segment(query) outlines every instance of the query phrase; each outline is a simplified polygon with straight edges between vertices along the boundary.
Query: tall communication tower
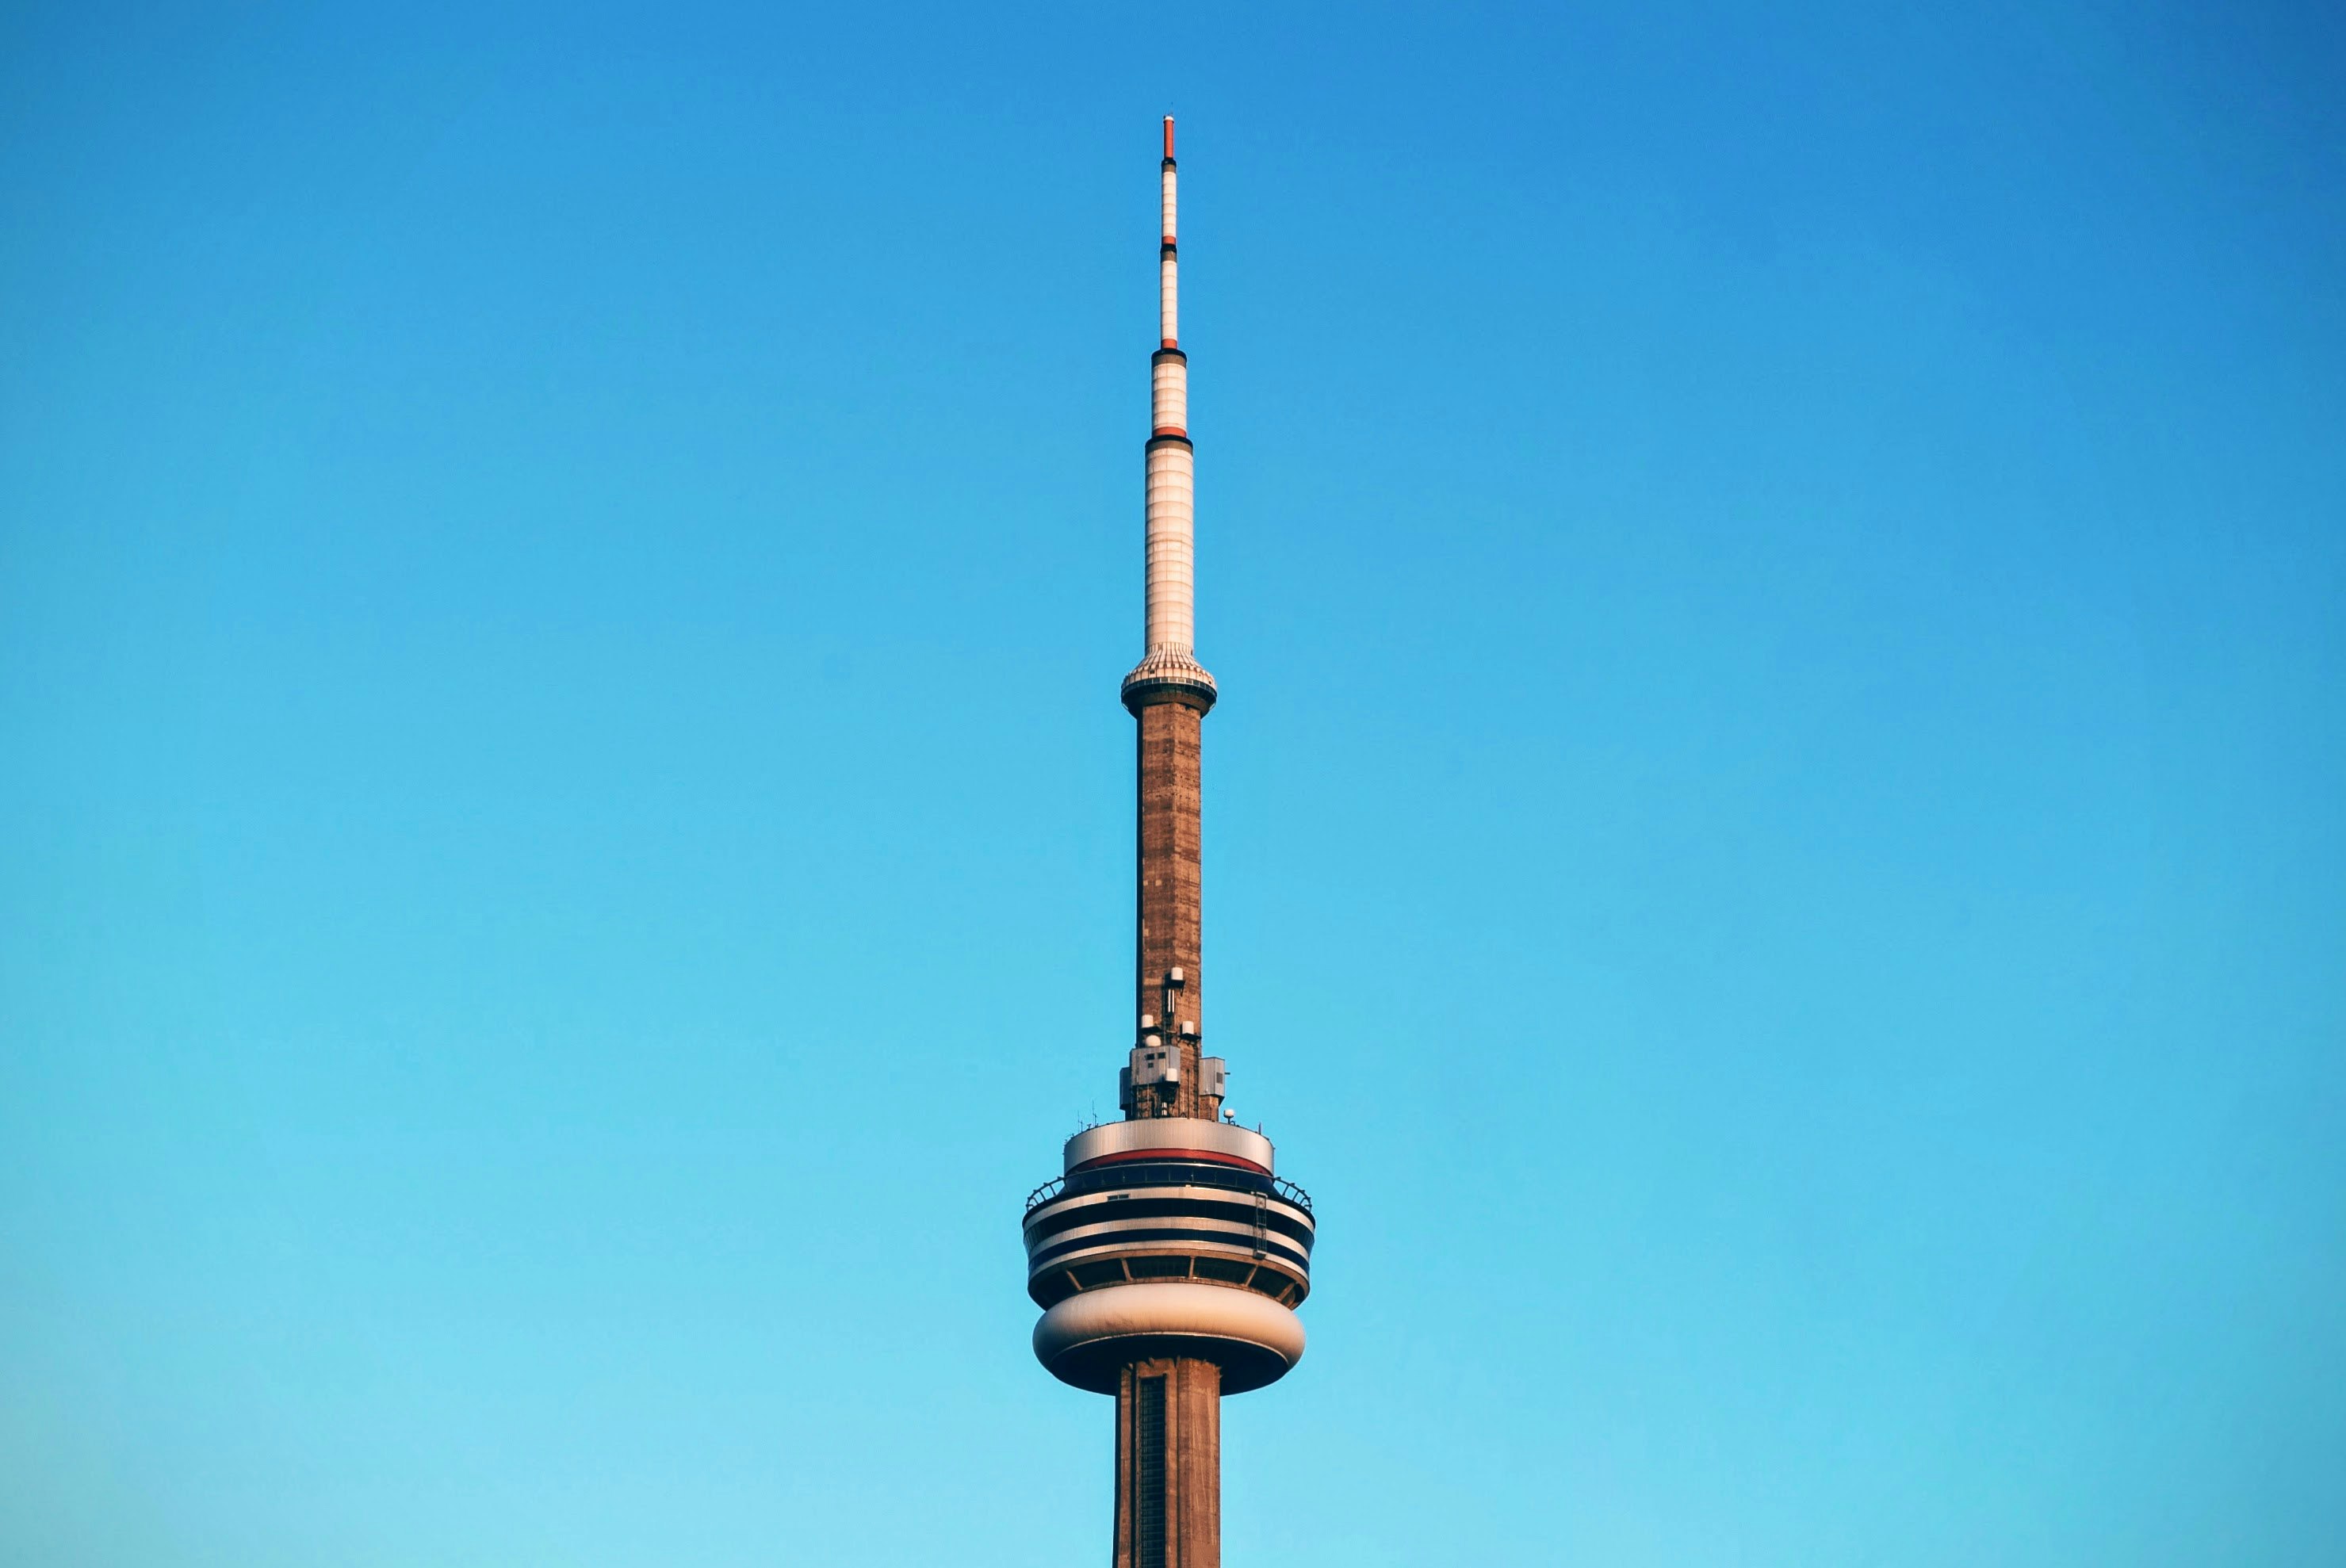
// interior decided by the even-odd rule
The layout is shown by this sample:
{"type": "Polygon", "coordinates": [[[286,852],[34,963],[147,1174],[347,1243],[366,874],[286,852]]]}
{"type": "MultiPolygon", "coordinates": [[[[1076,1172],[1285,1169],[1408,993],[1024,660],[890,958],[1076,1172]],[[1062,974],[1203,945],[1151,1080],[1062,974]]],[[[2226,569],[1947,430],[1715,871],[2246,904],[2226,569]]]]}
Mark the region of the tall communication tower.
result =
{"type": "Polygon", "coordinates": [[[1124,1120],[1084,1130],[1064,1145],[1064,1174],[1029,1197],[1024,1221],[1030,1296],[1045,1311],[1032,1336],[1037,1359],[1063,1382],[1116,1398],[1115,1568],[1219,1568],[1219,1400],[1277,1380],[1300,1359],[1305,1335],[1292,1309],[1306,1297],[1315,1225],[1309,1196],[1276,1176],[1270,1140],[1228,1123],[1224,1060],[1202,1054],[1200,872],[1201,722],[1217,699],[1216,682],[1194,657],[1194,450],[1188,432],[1187,358],[1178,345],[1174,122],[1166,117],[1161,170],[1160,346],[1153,356],[1153,429],[1146,448],[1146,651],[1121,687],[1138,733],[1136,1040],[1118,1080],[1124,1120]]]}

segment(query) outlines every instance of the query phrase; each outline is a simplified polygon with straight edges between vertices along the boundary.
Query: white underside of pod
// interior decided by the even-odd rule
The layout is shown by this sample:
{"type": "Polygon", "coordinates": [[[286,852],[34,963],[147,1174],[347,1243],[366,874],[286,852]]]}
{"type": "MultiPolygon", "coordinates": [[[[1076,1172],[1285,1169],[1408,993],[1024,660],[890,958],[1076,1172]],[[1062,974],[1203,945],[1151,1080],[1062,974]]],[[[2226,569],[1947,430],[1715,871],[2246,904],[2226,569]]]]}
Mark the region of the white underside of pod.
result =
{"type": "Polygon", "coordinates": [[[1034,1351],[1047,1367],[1069,1351],[1110,1339],[1175,1338],[1229,1341],[1271,1352],[1290,1367],[1301,1359],[1305,1343],[1304,1329],[1292,1310],[1251,1290],[1188,1281],[1161,1281],[1129,1284],[1083,1292],[1060,1301],[1045,1313],[1033,1332],[1034,1351]]]}

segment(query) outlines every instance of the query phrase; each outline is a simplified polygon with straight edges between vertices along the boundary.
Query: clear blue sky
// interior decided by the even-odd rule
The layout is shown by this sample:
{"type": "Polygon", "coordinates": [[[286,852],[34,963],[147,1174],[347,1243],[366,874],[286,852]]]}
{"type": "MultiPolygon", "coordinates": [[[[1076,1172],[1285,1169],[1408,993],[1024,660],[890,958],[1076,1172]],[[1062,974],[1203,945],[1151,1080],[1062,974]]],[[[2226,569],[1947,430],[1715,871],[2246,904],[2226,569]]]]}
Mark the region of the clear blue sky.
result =
{"type": "Polygon", "coordinates": [[[1682,7],[1130,8],[13,6],[0,36],[0,1561],[56,1567],[1096,1563],[1108,1548],[1109,1410],[1032,1363],[1016,1217],[1079,1118],[1109,1109],[1128,1022],[1130,725],[1114,694],[1136,652],[1158,116],[1182,117],[1186,325],[1200,463],[1201,651],[1227,694],[1207,731],[1212,1043],[1326,1221],[1303,1368],[1226,1411],[1227,1549],[1232,1564],[2311,1564],[2346,1548],[2346,26],[2313,6],[1682,7]]]}

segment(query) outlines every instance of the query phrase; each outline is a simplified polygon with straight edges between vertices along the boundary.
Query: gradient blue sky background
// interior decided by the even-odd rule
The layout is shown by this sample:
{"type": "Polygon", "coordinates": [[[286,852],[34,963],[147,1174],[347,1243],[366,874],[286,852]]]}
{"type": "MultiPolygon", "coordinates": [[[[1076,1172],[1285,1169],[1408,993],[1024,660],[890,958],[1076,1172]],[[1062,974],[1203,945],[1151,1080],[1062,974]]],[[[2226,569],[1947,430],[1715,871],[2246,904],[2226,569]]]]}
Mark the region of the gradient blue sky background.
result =
{"type": "Polygon", "coordinates": [[[1214,1045],[1326,1220],[1303,1368],[1226,1412],[1227,1553],[1233,1564],[2306,1564],[2346,1556],[2346,28],[2315,5],[1872,7],[1140,8],[11,7],[0,44],[0,1560],[39,1565],[1089,1563],[1107,1551],[1109,1410],[1032,1363],[1016,1215],[1080,1117],[1111,1110],[1127,1023],[1130,725],[1114,694],[1137,647],[1158,115],[1183,118],[1185,297],[1201,471],[1201,651],[1228,695],[1209,726],[1208,920],[1214,1045]]]}

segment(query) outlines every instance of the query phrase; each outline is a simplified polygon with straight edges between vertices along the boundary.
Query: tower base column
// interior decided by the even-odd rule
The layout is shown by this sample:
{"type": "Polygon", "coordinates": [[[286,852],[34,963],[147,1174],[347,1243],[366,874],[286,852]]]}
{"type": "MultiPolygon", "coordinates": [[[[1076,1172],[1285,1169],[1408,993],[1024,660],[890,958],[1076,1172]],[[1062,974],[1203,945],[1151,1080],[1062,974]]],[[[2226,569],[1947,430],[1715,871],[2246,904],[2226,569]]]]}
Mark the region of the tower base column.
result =
{"type": "Polygon", "coordinates": [[[1212,1362],[1188,1359],[1158,1359],[1125,1365],[1117,1392],[1117,1504],[1113,1568],[1219,1568],[1219,1369],[1212,1362]]]}

